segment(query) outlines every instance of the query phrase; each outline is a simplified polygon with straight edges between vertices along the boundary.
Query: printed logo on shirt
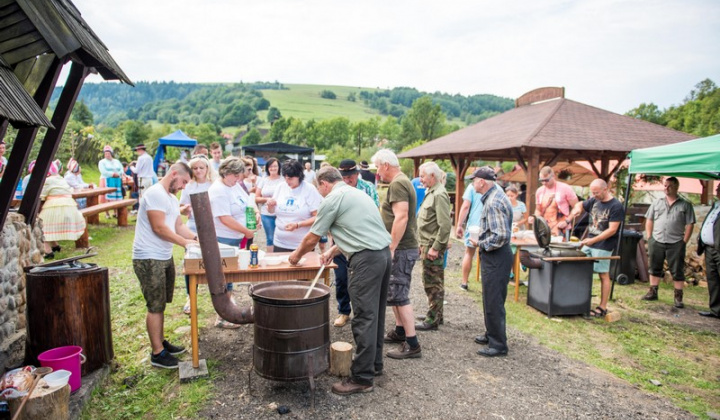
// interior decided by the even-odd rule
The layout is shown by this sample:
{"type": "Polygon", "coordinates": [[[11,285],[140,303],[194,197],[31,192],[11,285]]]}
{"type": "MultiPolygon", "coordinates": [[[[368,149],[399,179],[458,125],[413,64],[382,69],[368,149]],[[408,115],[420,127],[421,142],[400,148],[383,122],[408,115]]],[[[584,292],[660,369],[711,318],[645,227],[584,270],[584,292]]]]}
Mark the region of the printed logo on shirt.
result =
{"type": "Polygon", "coordinates": [[[284,204],[279,205],[280,210],[283,212],[287,212],[289,213],[298,211],[300,208],[300,206],[296,197],[292,196],[288,196],[284,204]]]}

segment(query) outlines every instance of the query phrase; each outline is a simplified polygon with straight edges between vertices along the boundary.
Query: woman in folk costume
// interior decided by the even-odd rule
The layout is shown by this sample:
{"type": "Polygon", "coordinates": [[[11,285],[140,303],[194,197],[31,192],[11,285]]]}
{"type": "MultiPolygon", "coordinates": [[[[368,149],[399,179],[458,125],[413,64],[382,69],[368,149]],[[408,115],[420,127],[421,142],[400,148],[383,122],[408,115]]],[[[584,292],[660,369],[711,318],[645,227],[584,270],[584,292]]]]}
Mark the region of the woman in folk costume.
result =
{"type": "MultiPolygon", "coordinates": [[[[86,188],[90,188],[95,187],[91,184],[84,183],[81,172],[81,168],[78,162],[73,158],[71,158],[68,163],[67,167],[68,169],[64,177],[65,180],[68,184],[74,191],[78,191],[86,188]]],[[[77,198],[76,201],[78,203],[78,207],[81,209],[85,208],[87,204],[87,198],[77,198]]]]}
{"type": "Polygon", "coordinates": [[[65,240],[77,240],[83,233],[86,226],[85,219],[79,211],[76,203],[72,196],[72,189],[60,174],[61,162],[57,159],[50,167],[40,197],[44,202],[39,216],[43,222],[45,258],[54,258],[54,252],[62,250],[56,241],[65,240]]]}
{"type": "Polygon", "coordinates": [[[120,161],[114,158],[112,146],[106,145],[103,150],[104,154],[104,158],[99,161],[98,166],[101,175],[100,184],[103,187],[103,181],[105,186],[115,188],[116,190],[110,193],[106,194],[105,199],[108,201],[115,201],[123,199],[122,184],[122,179],[123,167],[120,161]]]}

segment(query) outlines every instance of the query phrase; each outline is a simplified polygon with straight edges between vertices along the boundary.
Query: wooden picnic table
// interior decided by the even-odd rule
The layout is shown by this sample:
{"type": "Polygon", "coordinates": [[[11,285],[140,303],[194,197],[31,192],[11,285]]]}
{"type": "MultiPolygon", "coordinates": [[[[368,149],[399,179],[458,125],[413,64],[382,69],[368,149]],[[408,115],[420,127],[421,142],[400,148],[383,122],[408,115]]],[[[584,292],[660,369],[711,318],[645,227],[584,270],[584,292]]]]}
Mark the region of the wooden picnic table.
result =
{"type": "MultiPolygon", "coordinates": [[[[116,188],[112,187],[95,187],[93,188],[87,188],[73,192],[71,196],[75,199],[82,198],[87,198],[87,203],[86,207],[90,207],[95,206],[99,204],[99,197],[106,194],[116,191],[116,188]]],[[[95,215],[89,216],[86,219],[89,224],[99,224],[99,214],[95,215]]]]}
{"type": "MultiPolygon", "coordinates": [[[[313,280],[321,266],[319,254],[310,251],[302,257],[306,260],[300,266],[292,266],[287,262],[283,262],[278,265],[244,269],[223,269],[226,283],[247,282],[257,282],[303,280],[313,280]]],[[[192,358],[193,368],[199,369],[199,362],[197,304],[197,284],[208,284],[204,269],[190,270],[183,269],[183,273],[189,276],[190,307],[192,358]]],[[[330,269],[338,267],[333,263],[326,266],[322,276],[326,285],[330,286],[330,269]]],[[[266,253],[265,257],[275,257],[291,255],[290,253],[266,253]]]]}

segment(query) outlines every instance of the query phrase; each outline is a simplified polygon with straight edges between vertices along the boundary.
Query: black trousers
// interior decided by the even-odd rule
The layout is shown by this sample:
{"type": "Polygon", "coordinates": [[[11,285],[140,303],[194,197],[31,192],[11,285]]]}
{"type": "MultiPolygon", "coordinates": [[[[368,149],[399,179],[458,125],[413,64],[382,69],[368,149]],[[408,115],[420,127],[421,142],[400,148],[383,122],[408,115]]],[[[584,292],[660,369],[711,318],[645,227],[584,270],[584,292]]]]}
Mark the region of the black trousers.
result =
{"type": "Polygon", "coordinates": [[[508,283],[513,261],[513,255],[510,245],[507,244],[500,248],[492,251],[482,251],[481,262],[481,267],[483,298],[483,306],[486,335],[489,341],[488,347],[502,351],[508,349],[506,333],[506,312],[504,307],[507,294],[508,283]]]}
{"type": "Polygon", "coordinates": [[[709,308],[716,316],[720,315],[720,253],[711,246],[709,244],[705,249],[706,274],[709,296],[709,308]]]}
{"type": "Polygon", "coordinates": [[[348,289],[354,315],[351,322],[352,331],[356,347],[355,357],[351,366],[351,377],[357,383],[369,385],[373,383],[375,372],[383,370],[383,346],[387,293],[391,270],[391,255],[388,247],[381,250],[368,250],[357,252],[350,258],[348,266],[349,270],[348,289]]]}

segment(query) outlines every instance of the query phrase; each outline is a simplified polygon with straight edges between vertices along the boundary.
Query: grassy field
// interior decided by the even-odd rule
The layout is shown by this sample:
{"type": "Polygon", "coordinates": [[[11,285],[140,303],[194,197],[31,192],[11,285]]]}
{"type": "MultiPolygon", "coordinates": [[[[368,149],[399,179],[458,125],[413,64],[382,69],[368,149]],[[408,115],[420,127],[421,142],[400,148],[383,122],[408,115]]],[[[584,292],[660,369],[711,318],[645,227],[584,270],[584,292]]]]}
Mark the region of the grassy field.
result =
{"type": "MultiPolygon", "coordinates": [[[[263,95],[270,101],[271,105],[279,109],[283,116],[297,118],[305,122],[313,119],[318,120],[328,119],[336,117],[346,117],[352,122],[362,121],[380,115],[377,111],[365,106],[362,100],[358,95],[361,90],[375,90],[367,88],[340,86],[312,85],[301,85],[287,84],[287,90],[262,90],[263,95]],[[337,95],[336,99],[325,99],[320,97],[320,91],[329,90],[337,95]],[[348,95],[352,92],[356,93],[356,102],[347,101],[348,95]]],[[[268,112],[264,112],[259,115],[265,119],[268,112]]]]}
{"type": "MultiPolygon", "coordinates": [[[[686,310],[673,311],[671,286],[662,284],[659,302],[645,302],[638,299],[647,290],[644,284],[615,287],[615,301],[610,303],[610,309],[620,311],[623,319],[614,323],[573,317],[549,318],[526,305],[526,288],[522,287],[519,303],[512,300],[513,288],[509,289],[507,307],[508,326],[536,339],[540,344],[614,375],[646,391],[667,399],[701,418],[709,418],[709,412],[720,413],[720,342],[717,338],[717,331],[702,323],[693,323],[695,311],[704,309],[707,304],[707,289],[703,287],[687,287],[685,296],[686,310]],[[651,379],[660,381],[662,386],[652,385],[651,379]]],[[[214,360],[207,359],[212,377],[180,385],[177,372],[151,368],[149,361],[149,346],[144,323],[145,311],[144,302],[131,265],[131,252],[135,217],[130,217],[131,227],[117,228],[113,219],[107,220],[101,215],[101,225],[90,227],[91,243],[100,255],[89,260],[110,269],[111,307],[115,361],[111,376],[95,394],[83,413],[83,419],[162,419],[195,418],[196,411],[220,397],[213,393],[213,380],[222,380],[223,373],[213,369],[214,360]]],[[[178,277],[175,290],[175,298],[166,311],[166,332],[170,341],[189,343],[188,317],[181,313],[185,293],[182,278],[178,277]]],[[[199,299],[199,326],[210,325],[215,317],[210,299],[199,299]]],[[[460,276],[459,269],[449,269],[446,273],[446,287],[458,287],[460,276]]],[[[480,284],[475,282],[473,269],[470,283],[471,295],[481,304],[480,284]]],[[[64,242],[60,258],[78,253],[71,242],[64,242]]],[[[175,260],[178,265],[181,260],[182,250],[175,247],[175,260]]],[[[594,295],[599,293],[599,282],[595,280],[594,295]]],[[[208,295],[201,285],[200,294],[208,295]]]]}

